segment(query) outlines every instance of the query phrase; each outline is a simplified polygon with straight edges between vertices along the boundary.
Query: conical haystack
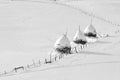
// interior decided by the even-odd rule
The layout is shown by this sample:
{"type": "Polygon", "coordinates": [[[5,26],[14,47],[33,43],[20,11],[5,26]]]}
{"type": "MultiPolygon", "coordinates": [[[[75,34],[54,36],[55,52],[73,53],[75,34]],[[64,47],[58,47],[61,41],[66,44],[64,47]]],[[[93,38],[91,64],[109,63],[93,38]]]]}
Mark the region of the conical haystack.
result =
{"type": "Polygon", "coordinates": [[[86,38],[82,32],[81,33],[80,27],[79,25],[79,29],[76,33],[73,39],[73,42],[77,44],[86,44],[87,41],[86,38]]]}
{"type": "Polygon", "coordinates": [[[65,53],[70,53],[71,47],[70,42],[67,36],[67,34],[63,34],[60,38],[59,37],[54,46],[54,47],[58,52],[65,53]]]}
{"type": "Polygon", "coordinates": [[[85,36],[90,37],[97,37],[97,32],[92,23],[92,21],[86,28],[84,31],[85,36]]]}

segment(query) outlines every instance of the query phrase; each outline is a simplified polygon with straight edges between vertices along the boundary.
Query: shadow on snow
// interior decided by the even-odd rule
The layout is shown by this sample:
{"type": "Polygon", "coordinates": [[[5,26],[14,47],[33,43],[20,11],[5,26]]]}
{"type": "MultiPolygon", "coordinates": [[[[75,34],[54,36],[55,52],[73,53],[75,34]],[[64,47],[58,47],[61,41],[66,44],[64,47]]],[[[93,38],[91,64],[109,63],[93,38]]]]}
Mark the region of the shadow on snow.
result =
{"type": "Polygon", "coordinates": [[[105,55],[112,56],[112,54],[104,53],[98,52],[86,51],[81,51],[80,54],[84,54],[93,55],[105,55]]]}

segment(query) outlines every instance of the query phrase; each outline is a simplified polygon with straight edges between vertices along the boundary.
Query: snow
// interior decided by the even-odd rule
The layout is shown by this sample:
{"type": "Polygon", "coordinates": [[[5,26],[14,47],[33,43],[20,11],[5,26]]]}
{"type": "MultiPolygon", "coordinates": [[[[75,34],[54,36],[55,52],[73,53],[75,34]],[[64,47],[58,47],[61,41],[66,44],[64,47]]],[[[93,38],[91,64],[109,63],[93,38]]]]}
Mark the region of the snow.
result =
{"type": "Polygon", "coordinates": [[[88,25],[84,31],[84,33],[91,33],[96,34],[97,33],[95,28],[94,28],[93,24],[89,24],[91,25],[88,25]]]}
{"type": "MultiPolygon", "coordinates": [[[[66,4],[71,6],[73,7],[64,6],[58,4],[34,2],[30,1],[15,1],[11,2],[11,1],[7,2],[7,0],[4,3],[3,0],[0,4],[0,45],[1,43],[0,50],[0,73],[4,73],[4,70],[9,71],[13,69],[15,67],[30,64],[32,64],[32,60],[33,60],[37,63],[39,59],[41,60],[48,56],[48,54],[51,50],[52,47],[54,47],[54,43],[61,34],[65,32],[66,26],[69,30],[68,31],[68,37],[70,41],[72,41],[74,34],[78,28],[78,25],[81,25],[81,30],[84,31],[84,30],[89,23],[91,17],[87,15],[89,14],[85,14],[78,9],[81,9],[90,13],[94,13],[94,14],[106,19],[110,20],[113,23],[119,23],[119,16],[120,18],[119,11],[120,13],[119,6],[119,1],[115,0],[116,1],[110,0],[105,0],[97,1],[93,0],[89,1],[87,0],[77,1],[79,0],[73,1],[65,1],[66,4]],[[74,7],[76,8],[71,8],[74,7]]],[[[40,66],[33,68],[31,68],[26,71],[16,73],[12,73],[7,76],[0,76],[0,80],[81,80],[79,79],[86,80],[120,80],[120,75],[119,77],[120,71],[120,33],[115,33],[116,30],[119,30],[119,27],[107,22],[100,19],[94,17],[93,20],[94,25],[99,34],[105,35],[103,34],[108,34],[111,36],[101,38],[97,41],[94,43],[89,43],[88,46],[78,53],[69,55],[68,56],[64,56],[64,58],[55,62],[51,64],[44,64],[40,66]]],[[[62,3],[64,2],[63,0],[62,3]]]]}
{"type": "Polygon", "coordinates": [[[55,43],[55,46],[53,47],[58,48],[67,47],[71,47],[70,42],[67,36],[67,34],[64,34],[59,38],[58,39],[55,43]]]}
{"type": "Polygon", "coordinates": [[[77,31],[73,39],[73,41],[79,40],[83,40],[86,41],[86,39],[83,33],[80,29],[80,26],[78,31],[77,29],[77,31]]]}

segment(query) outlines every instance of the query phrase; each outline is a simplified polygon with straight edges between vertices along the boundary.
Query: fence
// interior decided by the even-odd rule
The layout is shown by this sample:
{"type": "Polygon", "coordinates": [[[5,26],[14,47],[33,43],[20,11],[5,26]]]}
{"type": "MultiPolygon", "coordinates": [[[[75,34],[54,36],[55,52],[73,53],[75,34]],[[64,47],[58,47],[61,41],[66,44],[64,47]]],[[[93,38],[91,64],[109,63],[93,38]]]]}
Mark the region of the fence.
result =
{"type": "MultiPolygon", "coordinates": [[[[23,72],[29,70],[33,68],[40,67],[43,65],[48,64],[52,64],[52,63],[60,60],[66,56],[68,55],[64,54],[60,54],[57,56],[52,57],[50,54],[49,58],[45,58],[43,62],[41,62],[43,61],[39,59],[36,63],[34,59],[32,60],[32,64],[28,64],[25,66],[21,66],[13,68],[11,71],[8,71],[4,70],[4,72],[0,74],[0,76],[7,76],[11,74],[15,75],[15,74],[23,72]]],[[[81,49],[83,49],[82,47],[81,49]]],[[[73,49],[72,50],[73,52],[73,49]]]]}

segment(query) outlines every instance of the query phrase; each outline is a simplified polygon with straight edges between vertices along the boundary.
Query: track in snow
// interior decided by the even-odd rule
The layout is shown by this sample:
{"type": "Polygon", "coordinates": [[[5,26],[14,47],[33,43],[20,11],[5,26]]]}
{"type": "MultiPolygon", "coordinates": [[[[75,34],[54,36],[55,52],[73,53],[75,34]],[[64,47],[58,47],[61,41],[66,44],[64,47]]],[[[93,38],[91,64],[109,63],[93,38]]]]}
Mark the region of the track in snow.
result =
{"type": "Polygon", "coordinates": [[[56,2],[52,0],[47,1],[49,0],[43,1],[38,0],[40,1],[35,0],[37,1],[29,0],[10,0],[13,1],[22,1],[33,2],[42,3],[55,4],[68,7],[72,9],[73,9],[77,10],[86,15],[97,19],[112,25],[115,26],[120,27],[120,24],[115,23],[110,20],[108,20],[102,17],[98,16],[92,13],[94,12],[91,12],[91,13],[79,8],[69,5],[64,2],[56,1],[56,2]]]}

